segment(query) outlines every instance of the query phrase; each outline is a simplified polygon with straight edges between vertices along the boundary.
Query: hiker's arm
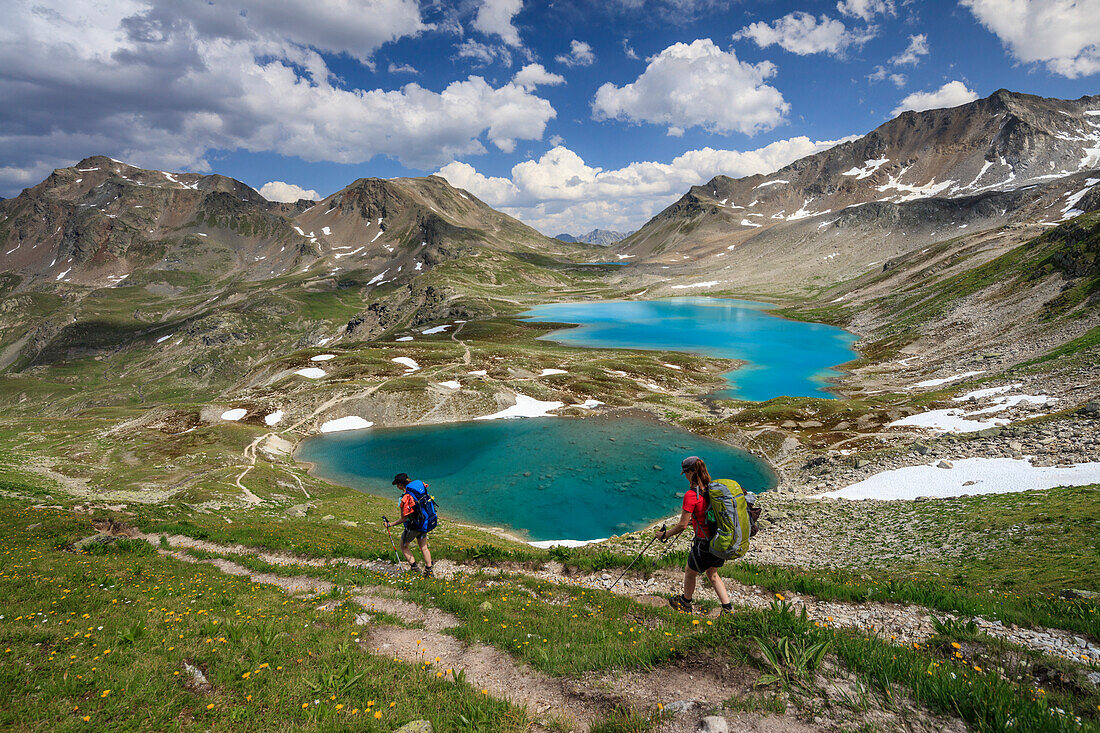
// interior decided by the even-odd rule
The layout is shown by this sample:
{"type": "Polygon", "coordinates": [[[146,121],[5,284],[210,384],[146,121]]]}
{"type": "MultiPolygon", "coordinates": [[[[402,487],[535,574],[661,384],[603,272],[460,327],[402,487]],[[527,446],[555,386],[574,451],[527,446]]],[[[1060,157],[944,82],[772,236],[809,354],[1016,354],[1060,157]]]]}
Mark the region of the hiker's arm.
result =
{"type": "Polygon", "coordinates": [[[663,539],[667,539],[681,533],[687,529],[690,524],[692,513],[683,510],[679,522],[672,528],[667,530],[663,535],[659,528],[656,532],[657,536],[663,539]]]}

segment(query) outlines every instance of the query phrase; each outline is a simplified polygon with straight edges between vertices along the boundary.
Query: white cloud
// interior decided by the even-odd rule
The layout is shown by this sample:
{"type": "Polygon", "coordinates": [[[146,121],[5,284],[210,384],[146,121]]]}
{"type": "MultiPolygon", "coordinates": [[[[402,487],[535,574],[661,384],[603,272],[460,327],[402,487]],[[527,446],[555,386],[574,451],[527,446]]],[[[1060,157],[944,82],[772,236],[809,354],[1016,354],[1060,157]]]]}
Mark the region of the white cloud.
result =
{"type": "MultiPolygon", "coordinates": [[[[321,55],[313,48],[331,8],[348,4],[337,0],[297,2],[307,32],[296,36],[297,26],[274,11],[292,0],[280,0],[267,10],[245,15],[206,3],[173,5],[174,14],[163,9],[159,0],[25,0],[27,6],[9,14],[0,29],[0,161],[0,190],[9,192],[33,175],[100,151],[150,168],[208,170],[205,154],[210,149],[271,151],[315,161],[362,163],[378,155],[389,155],[412,167],[435,167],[460,156],[484,152],[488,143],[510,152],[518,140],[541,139],[555,109],[531,89],[511,82],[495,88],[479,75],[456,81],[437,92],[414,83],[395,89],[350,89],[339,86],[321,55]]],[[[360,38],[334,32],[326,46],[358,57],[396,33],[418,33],[421,26],[405,21],[395,27],[385,15],[373,19],[374,29],[360,38]]],[[[346,22],[359,29],[363,9],[403,8],[398,0],[356,3],[346,22]]]]}
{"type": "Polygon", "coordinates": [[[926,34],[909,35],[909,43],[906,49],[896,56],[890,59],[890,63],[894,65],[915,65],[919,63],[921,57],[929,53],[929,48],[926,34]]]}
{"type": "Polygon", "coordinates": [[[625,37],[622,41],[622,45],[624,53],[626,57],[632,60],[637,60],[640,58],[625,37]]]}
{"type": "Polygon", "coordinates": [[[975,92],[967,88],[963,82],[955,80],[947,83],[935,91],[927,92],[916,92],[905,97],[891,113],[894,117],[908,110],[918,111],[954,107],[974,101],[979,97],[975,92]]]}
{"type": "Polygon", "coordinates": [[[1086,76],[1100,72],[1100,10],[1094,0],[964,0],[960,3],[969,8],[979,22],[998,37],[1016,59],[1026,63],[1043,62],[1051,72],[1070,78],[1086,76]]]}
{"type": "Polygon", "coordinates": [[[436,174],[445,178],[452,186],[470,191],[479,198],[493,206],[497,206],[514,201],[518,194],[518,188],[508,178],[496,177],[487,177],[481,174],[470,164],[458,161],[454,161],[442,167],[436,174]]]}
{"type": "Polygon", "coordinates": [[[892,16],[895,12],[894,0],[842,0],[836,4],[840,14],[859,18],[864,21],[869,21],[879,14],[892,16]]]}
{"type": "Polygon", "coordinates": [[[743,28],[733,35],[733,40],[752,39],[761,49],[776,44],[788,51],[800,55],[819,53],[838,55],[851,46],[860,46],[875,36],[873,27],[863,31],[848,30],[842,22],[823,15],[816,19],[811,13],[797,11],[778,19],[770,25],[763,22],[757,22],[743,28]]]}
{"type": "Polygon", "coordinates": [[[888,79],[899,89],[905,86],[907,79],[906,75],[899,73],[891,73],[882,65],[876,65],[872,73],[867,76],[869,81],[874,82],[882,81],[888,79]]]}
{"type": "Polygon", "coordinates": [[[467,163],[455,162],[444,167],[438,172],[454,185],[467,189],[488,203],[551,235],[564,231],[578,233],[599,227],[626,230],[636,228],[661,209],[673,202],[691,186],[701,184],[720,174],[737,177],[774,171],[799,158],[821,151],[842,141],[812,141],[805,137],[795,137],[749,151],[703,149],[687,151],[668,163],[650,161],[636,162],[619,169],[607,170],[589,165],[572,150],[558,145],[535,160],[524,161],[513,166],[510,177],[490,177],[482,175],[467,163]]]}
{"type": "Polygon", "coordinates": [[[411,65],[406,63],[401,64],[397,64],[390,62],[388,69],[388,73],[400,73],[419,74],[419,71],[411,65]]]}
{"type": "Polygon", "coordinates": [[[588,43],[576,40],[572,40],[570,46],[571,46],[569,54],[562,54],[555,57],[556,61],[570,67],[591,66],[595,61],[595,55],[591,47],[588,43]]]}
{"type": "Polygon", "coordinates": [[[513,64],[511,52],[508,47],[502,44],[487,44],[471,39],[466,39],[456,47],[458,57],[472,60],[475,66],[487,66],[498,61],[503,65],[509,67],[513,64]]]}
{"type": "Polygon", "coordinates": [[[671,134],[689,127],[700,126],[712,132],[741,132],[749,135],[771,129],[782,122],[790,107],[777,89],[763,82],[777,73],[775,65],[767,61],[754,64],[739,61],[733,50],[725,53],[709,39],[698,39],[689,44],[677,43],[648,59],[647,69],[633,82],[620,87],[608,82],[599,88],[591,105],[595,119],[615,119],[668,125],[671,134]]]}
{"type": "Polygon", "coordinates": [[[564,77],[547,71],[541,64],[528,64],[517,73],[513,79],[513,84],[522,88],[529,90],[533,90],[536,86],[543,85],[560,85],[565,83],[564,77]]]}
{"type": "Polygon", "coordinates": [[[319,200],[321,197],[316,190],[302,188],[294,184],[278,181],[272,181],[264,184],[259,190],[259,194],[270,201],[283,202],[295,202],[300,199],[319,200]]]}
{"type": "Polygon", "coordinates": [[[512,21],[522,8],[523,0],[482,0],[473,24],[474,28],[487,35],[497,35],[508,45],[518,47],[522,45],[519,34],[512,21]]]}

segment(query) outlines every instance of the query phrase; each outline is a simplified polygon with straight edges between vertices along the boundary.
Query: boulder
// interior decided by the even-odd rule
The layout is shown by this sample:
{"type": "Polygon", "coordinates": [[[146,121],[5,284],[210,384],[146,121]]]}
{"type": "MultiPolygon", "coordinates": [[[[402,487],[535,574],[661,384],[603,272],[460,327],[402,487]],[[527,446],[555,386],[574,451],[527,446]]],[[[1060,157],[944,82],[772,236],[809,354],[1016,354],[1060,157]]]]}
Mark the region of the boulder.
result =
{"type": "Polygon", "coordinates": [[[407,723],[394,731],[394,733],[434,733],[434,729],[432,723],[428,720],[417,720],[407,723]]]}
{"type": "Polygon", "coordinates": [[[90,548],[94,545],[101,544],[108,544],[114,541],[114,537],[104,534],[98,534],[96,535],[82,539],[73,544],[73,549],[79,552],[82,552],[90,548]]]}
{"type": "Polygon", "coordinates": [[[678,700],[664,706],[663,712],[674,715],[689,711],[699,705],[699,702],[694,700],[678,700]]]}
{"type": "Polygon", "coordinates": [[[1100,592],[1074,589],[1065,589],[1060,592],[1061,597],[1068,599],[1080,599],[1093,600],[1100,599],[1100,592]]]}
{"type": "Polygon", "coordinates": [[[294,517],[305,517],[312,505],[307,503],[308,504],[300,504],[289,507],[286,511],[287,516],[294,517]]]}
{"type": "Polygon", "coordinates": [[[698,730],[702,733],[729,733],[729,724],[725,718],[718,716],[707,716],[702,719],[698,726],[698,730]]]}

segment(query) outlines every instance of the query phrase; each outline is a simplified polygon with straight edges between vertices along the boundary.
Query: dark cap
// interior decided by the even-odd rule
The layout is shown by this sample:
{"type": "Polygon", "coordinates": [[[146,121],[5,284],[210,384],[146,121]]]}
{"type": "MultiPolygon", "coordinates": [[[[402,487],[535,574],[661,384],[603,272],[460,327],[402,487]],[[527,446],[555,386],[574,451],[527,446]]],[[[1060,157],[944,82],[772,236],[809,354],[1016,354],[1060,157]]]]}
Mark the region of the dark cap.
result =
{"type": "Polygon", "coordinates": [[[403,486],[407,485],[411,481],[407,473],[398,473],[392,482],[392,485],[399,486],[403,486]]]}
{"type": "Polygon", "coordinates": [[[691,456],[684,458],[681,464],[682,469],[681,473],[686,473],[688,469],[692,468],[695,464],[701,460],[698,456],[691,456]]]}

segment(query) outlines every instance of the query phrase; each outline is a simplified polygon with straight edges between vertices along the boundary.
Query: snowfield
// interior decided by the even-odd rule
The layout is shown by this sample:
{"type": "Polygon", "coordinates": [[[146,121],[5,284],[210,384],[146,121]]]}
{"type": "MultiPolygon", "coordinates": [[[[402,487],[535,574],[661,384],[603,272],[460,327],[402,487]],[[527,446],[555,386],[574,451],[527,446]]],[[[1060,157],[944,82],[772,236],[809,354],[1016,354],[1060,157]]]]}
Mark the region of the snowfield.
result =
{"type": "Polygon", "coordinates": [[[517,393],[516,398],[516,404],[496,413],[475,418],[479,420],[504,419],[531,417],[541,417],[550,416],[549,413],[564,406],[564,402],[556,401],[542,401],[517,393]]]}
{"type": "Polygon", "coordinates": [[[977,371],[972,371],[961,374],[943,378],[926,380],[915,384],[906,389],[920,388],[938,386],[966,378],[984,373],[984,369],[977,371]]]}
{"type": "Polygon", "coordinates": [[[409,357],[397,357],[390,360],[393,362],[407,367],[408,372],[418,371],[420,367],[416,361],[409,357]]]}
{"type": "Polygon", "coordinates": [[[277,425],[283,419],[285,412],[280,409],[265,416],[264,421],[269,426],[277,425]]]}
{"type": "Polygon", "coordinates": [[[684,285],[675,285],[671,286],[671,289],[675,289],[704,288],[709,288],[714,286],[720,284],[720,281],[708,281],[702,282],[684,285]]]}
{"type": "Polygon", "coordinates": [[[535,548],[548,549],[552,547],[564,547],[568,548],[581,547],[590,544],[606,541],[607,537],[602,539],[584,540],[561,539],[559,540],[533,541],[527,543],[535,548]]]}
{"type": "Polygon", "coordinates": [[[373,422],[365,420],[364,418],[357,416],[349,416],[328,421],[321,425],[320,430],[323,433],[328,433],[369,428],[373,426],[373,422]]]}
{"type": "MultiPolygon", "coordinates": [[[[963,433],[977,432],[989,428],[1009,424],[1011,420],[996,418],[983,420],[979,417],[999,413],[1022,404],[1046,406],[1058,400],[1047,395],[1004,395],[1006,393],[1023,385],[1017,384],[975,390],[954,398],[954,402],[968,402],[993,398],[990,405],[968,412],[960,408],[953,408],[934,410],[914,415],[889,423],[886,427],[922,427],[938,432],[963,433]]],[[[1027,417],[1037,416],[1033,414],[1027,417]]]]}
{"type": "Polygon", "coordinates": [[[885,471],[865,480],[836,491],[820,495],[826,498],[898,500],[911,500],[921,496],[936,498],[947,498],[970,494],[1010,493],[1067,486],[1081,486],[1100,482],[1100,462],[1079,464],[1067,467],[1035,467],[1026,459],[996,458],[969,458],[953,461],[953,468],[939,468],[932,464],[885,471]]]}
{"type": "Polygon", "coordinates": [[[221,415],[221,419],[228,421],[237,421],[243,418],[247,414],[247,410],[243,408],[236,408],[225,411],[221,415]]]}
{"type": "Polygon", "coordinates": [[[319,379],[326,376],[326,372],[322,369],[314,367],[300,369],[295,371],[295,374],[312,379],[319,379]]]}
{"type": "Polygon", "coordinates": [[[335,358],[337,356],[334,354],[323,354],[314,356],[309,359],[313,362],[321,362],[330,360],[335,358]]]}
{"type": "Polygon", "coordinates": [[[890,423],[886,427],[922,427],[936,432],[955,433],[965,433],[976,432],[990,428],[1005,425],[1009,421],[1002,419],[980,420],[969,419],[964,411],[957,409],[941,409],[910,416],[890,423]]]}

